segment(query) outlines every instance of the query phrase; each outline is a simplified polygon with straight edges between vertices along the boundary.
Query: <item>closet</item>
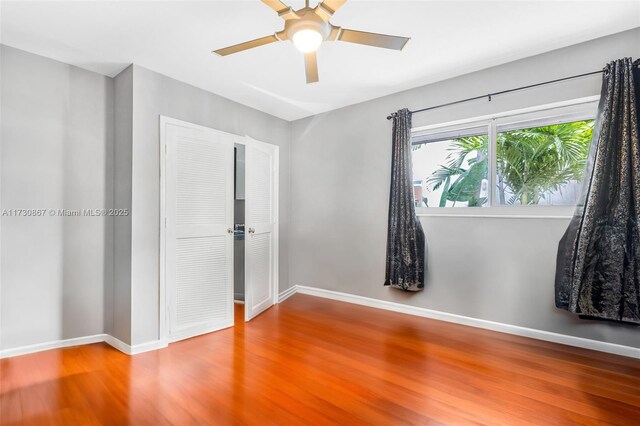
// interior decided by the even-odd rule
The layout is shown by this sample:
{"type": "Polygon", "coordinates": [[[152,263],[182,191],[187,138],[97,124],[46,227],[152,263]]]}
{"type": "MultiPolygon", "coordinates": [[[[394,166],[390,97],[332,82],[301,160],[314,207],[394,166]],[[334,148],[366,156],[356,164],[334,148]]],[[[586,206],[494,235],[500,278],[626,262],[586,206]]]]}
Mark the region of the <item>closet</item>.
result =
{"type": "Polygon", "coordinates": [[[278,147],[243,136],[235,135],[161,116],[161,224],[161,294],[160,300],[166,305],[165,338],[171,342],[232,326],[234,322],[234,295],[244,298],[245,321],[248,321],[276,303],[278,266],[278,147]],[[244,179],[238,179],[237,157],[244,155],[244,179]],[[241,267],[241,272],[234,268],[234,259],[240,255],[236,267],[241,267]],[[243,278],[244,286],[239,282],[243,278]]]}

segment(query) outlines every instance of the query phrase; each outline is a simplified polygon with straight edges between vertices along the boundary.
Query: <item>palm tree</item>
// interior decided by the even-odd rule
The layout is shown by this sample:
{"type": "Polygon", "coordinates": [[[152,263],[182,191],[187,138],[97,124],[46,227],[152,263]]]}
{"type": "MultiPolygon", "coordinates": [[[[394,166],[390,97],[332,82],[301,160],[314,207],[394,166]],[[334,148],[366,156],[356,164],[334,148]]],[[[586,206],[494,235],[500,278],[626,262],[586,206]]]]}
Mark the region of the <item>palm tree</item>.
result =
{"type": "Polygon", "coordinates": [[[497,168],[499,193],[501,203],[513,204],[518,200],[522,205],[537,204],[545,195],[558,190],[569,181],[582,179],[593,130],[593,120],[588,120],[498,133],[497,142],[497,168]],[[507,200],[503,199],[507,190],[513,195],[507,200]]]}
{"type": "Polygon", "coordinates": [[[439,202],[439,207],[444,207],[447,201],[458,202],[467,202],[469,206],[480,206],[486,202],[486,198],[480,198],[480,189],[482,180],[486,177],[488,166],[488,139],[486,135],[479,135],[460,138],[453,140],[447,150],[451,151],[447,157],[447,164],[439,167],[427,180],[427,184],[433,185],[431,190],[436,190],[443,186],[442,196],[439,202]]]}
{"type": "MultiPolygon", "coordinates": [[[[498,133],[496,143],[497,185],[500,204],[538,204],[540,200],[569,182],[582,179],[593,130],[593,120],[588,120],[498,133]]],[[[469,206],[481,206],[486,202],[486,198],[480,196],[481,180],[486,179],[488,167],[488,137],[480,135],[455,139],[451,143],[446,162],[427,179],[427,184],[432,185],[432,190],[443,189],[439,205],[443,208],[447,201],[458,202],[467,202],[469,206]]]]}

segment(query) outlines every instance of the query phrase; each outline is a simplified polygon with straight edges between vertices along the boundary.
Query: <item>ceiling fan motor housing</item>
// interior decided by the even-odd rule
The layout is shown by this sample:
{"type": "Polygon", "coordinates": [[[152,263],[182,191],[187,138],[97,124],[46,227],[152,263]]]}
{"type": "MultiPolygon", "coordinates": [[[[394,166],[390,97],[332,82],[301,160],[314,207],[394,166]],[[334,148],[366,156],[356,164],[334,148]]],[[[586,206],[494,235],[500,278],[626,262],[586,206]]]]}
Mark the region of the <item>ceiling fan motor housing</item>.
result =
{"type": "Polygon", "coordinates": [[[331,26],[315,13],[314,9],[308,8],[304,8],[295,12],[301,19],[291,19],[286,21],[284,30],[289,40],[292,40],[294,35],[301,30],[312,30],[318,32],[325,41],[331,32],[331,26]]]}

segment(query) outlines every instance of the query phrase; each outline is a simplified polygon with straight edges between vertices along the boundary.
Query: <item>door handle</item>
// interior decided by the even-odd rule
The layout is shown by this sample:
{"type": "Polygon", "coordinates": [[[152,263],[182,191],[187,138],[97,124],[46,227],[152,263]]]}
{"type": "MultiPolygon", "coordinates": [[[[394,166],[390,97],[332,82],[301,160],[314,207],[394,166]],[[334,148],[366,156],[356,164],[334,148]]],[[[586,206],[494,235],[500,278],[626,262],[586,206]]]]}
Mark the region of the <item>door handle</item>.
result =
{"type": "Polygon", "coordinates": [[[248,231],[248,233],[255,233],[255,229],[253,228],[249,228],[248,231]]]}
{"type": "Polygon", "coordinates": [[[233,228],[228,228],[227,232],[230,234],[234,234],[234,232],[233,228]]]}

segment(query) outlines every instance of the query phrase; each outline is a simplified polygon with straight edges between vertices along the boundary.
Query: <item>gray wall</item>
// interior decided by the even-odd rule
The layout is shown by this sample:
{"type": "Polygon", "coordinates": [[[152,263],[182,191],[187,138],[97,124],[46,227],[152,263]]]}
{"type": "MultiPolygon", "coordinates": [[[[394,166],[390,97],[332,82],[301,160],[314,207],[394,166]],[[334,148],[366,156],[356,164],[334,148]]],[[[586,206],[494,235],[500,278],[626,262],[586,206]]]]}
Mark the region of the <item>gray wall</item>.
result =
{"type": "MultiPolygon", "coordinates": [[[[114,160],[114,189],[113,196],[115,209],[127,209],[131,213],[132,199],[132,164],[133,112],[133,66],[129,66],[114,78],[114,84],[114,160]]],[[[115,216],[110,219],[114,225],[113,243],[114,261],[113,284],[105,296],[105,308],[108,320],[105,327],[105,332],[128,344],[131,340],[131,214],[124,216],[115,216]]]]}
{"type": "Polygon", "coordinates": [[[159,336],[158,319],[160,314],[158,301],[159,285],[159,204],[160,200],[159,173],[159,116],[163,115],[239,135],[248,135],[256,139],[280,146],[280,292],[288,287],[289,192],[289,160],[290,123],[267,114],[143,68],[133,65],[133,131],[131,261],[132,330],[131,343],[138,344],[157,340],[159,336]]]}
{"type": "MultiPolygon", "coordinates": [[[[290,282],[418,306],[456,314],[632,346],[640,347],[639,330],[629,327],[583,321],[554,307],[553,282],[557,244],[569,220],[422,217],[428,242],[429,274],[425,292],[408,294],[382,286],[384,277],[391,142],[391,123],[385,119],[388,113],[404,107],[414,109],[542,81],[601,69],[610,60],[626,56],[640,57],[640,28],[630,31],[544,54],[294,122],[292,126],[291,177],[290,282]]],[[[414,126],[445,122],[599,94],[601,77],[596,76],[497,97],[491,102],[479,101],[415,115],[414,126]]]]}
{"type": "MultiPolygon", "coordinates": [[[[109,166],[112,160],[113,122],[113,82],[110,78],[2,45],[2,82],[1,91],[2,125],[2,209],[62,209],[105,208],[111,201],[112,188],[109,166]]],[[[2,276],[1,337],[2,349],[102,333],[104,329],[104,293],[111,278],[113,247],[110,240],[111,226],[107,219],[95,217],[46,217],[2,217],[2,276]]]]}

